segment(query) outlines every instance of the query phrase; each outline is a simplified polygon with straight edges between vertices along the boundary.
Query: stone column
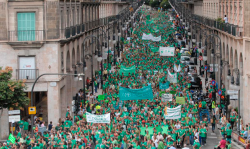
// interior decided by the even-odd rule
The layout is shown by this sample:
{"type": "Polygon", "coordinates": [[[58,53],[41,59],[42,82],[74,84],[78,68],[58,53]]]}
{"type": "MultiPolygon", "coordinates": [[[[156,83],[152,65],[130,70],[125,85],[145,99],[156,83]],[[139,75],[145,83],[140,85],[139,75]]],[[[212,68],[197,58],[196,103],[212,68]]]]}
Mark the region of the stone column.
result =
{"type": "MultiPolygon", "coordinates": [[[[61,110],[60,112],[61,106],[61,102],[59,96],[60,98],[60,91],[58,81],[57,84],[55,87],[51,87],[49,84],[51,82],[48,82],[48,91],[47,94],[48,92],[47,98],[48,96],[47,100],[48,104],[47,102],[48,108],[48,122],[53,121],[51,122],[55,125],[57,124],[59,119],[61,116],[61,110]]],[[[66,115],[62,116],[65,117],[65,116],[66,115]]]]}
{"type": "Polygon", "coordinates": [[[0,30],[1,34],[0,35],[0,40],[6,40],[8,36],[7,35],[7,24],[6,26],[7,22],[6,24],[7,18],[6,19],[7,14],[6,16],[7,11],[5,10],[7,10],[6,7],[6,2],[0,2],[0,9],[1,7],[0,12],[0,21],[1,19],[0,30]]]}
{"type": "Polygon", "coordinates": [[[8,109],[4,109],[2,113],[0,110],[0,140],[6,140],[8,138],[9,134],[9,120],[8,113],[8,109]]]}
{"type": "Polygon", "coordinates": [[[47,8],[45,13],[47,14],[45,14],[46,18],[45,16],[46,22],[46,29],[45,29],[47,32],[47,39],[55,39],[59,38],[60,18],[60,13],[59,0],[55,1],[56,0],[47,0],[45,3],[45,4],[47,8]]]}

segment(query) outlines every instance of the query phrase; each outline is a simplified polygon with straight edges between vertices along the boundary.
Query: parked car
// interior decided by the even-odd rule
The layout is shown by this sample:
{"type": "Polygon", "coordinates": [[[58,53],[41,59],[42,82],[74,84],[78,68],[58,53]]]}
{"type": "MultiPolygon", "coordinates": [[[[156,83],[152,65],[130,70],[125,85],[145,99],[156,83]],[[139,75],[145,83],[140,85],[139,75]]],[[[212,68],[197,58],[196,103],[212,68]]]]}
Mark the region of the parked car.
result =
{"type": "Polygon", "coordinates": [[[194,73],[188,73],[188,77],[191,82],[191,89],[200,88],[201,88],[201,80],[198,76],[198,74],[194,73]]]}
{"type": "Polygon", "coordinates": [[[189,72],[191,73],[195,73],[194,70],[196,67],[195,65],[189,65],[189,72]]]}
{"type": "Polygon", "coordinates": [[[180,61],[182,63],[188,65],[190,65],[190,56],[183,56],[182,54],[180,61]]]}

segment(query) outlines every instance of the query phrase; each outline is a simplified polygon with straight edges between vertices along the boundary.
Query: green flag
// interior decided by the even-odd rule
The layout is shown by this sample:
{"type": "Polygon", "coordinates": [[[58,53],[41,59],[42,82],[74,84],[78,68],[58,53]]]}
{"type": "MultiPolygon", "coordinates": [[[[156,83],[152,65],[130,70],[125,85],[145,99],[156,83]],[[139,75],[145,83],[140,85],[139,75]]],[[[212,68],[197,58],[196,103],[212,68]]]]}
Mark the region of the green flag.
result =
{"type": "Polygon", "coordinates": [[[10,133],[8,140],[13,144],[15,143],[16,138],[10,133]]]}
{"type": "Polygon", "coordinates": [[[104,100],[105,99],[105,95],[98,95],[98,100],[104,100]]]}

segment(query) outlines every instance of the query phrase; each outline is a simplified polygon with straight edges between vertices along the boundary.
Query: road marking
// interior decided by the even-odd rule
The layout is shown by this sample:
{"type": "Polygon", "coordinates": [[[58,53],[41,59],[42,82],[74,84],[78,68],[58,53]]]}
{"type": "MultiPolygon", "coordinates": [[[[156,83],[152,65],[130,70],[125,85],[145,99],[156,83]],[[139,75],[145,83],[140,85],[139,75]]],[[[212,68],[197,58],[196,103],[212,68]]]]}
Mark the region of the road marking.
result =
{"type": "Polygon", "coordinates": [[[209,138],[213,139],[216,138],[217,140],[217,137],[206,137],[209,138]]]}
{"type": "Polygon", "coordinates": [[[211,135],[217,135],[215,133],[211,133],[211,135]]]}

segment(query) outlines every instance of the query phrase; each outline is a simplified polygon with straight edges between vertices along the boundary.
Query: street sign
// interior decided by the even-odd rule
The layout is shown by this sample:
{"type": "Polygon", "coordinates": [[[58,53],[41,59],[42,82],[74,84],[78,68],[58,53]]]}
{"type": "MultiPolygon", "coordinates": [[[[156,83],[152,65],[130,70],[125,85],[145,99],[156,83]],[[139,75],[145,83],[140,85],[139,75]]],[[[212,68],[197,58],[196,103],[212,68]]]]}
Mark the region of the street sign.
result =
{"type": "Polygon", "coordinates": [[[238,95],[238,91],[236,90],[227,90],[227,94],[230,95],[238,95]]]}
{"type": "Polygon", "coordinates": [[[12,115],[14,116],[9,116],[9,122],[14,122],[12,121],[16,122],[19,122],[20,120],[20,115],[12,115]]]}
{"type": "Polygon", "coordinates": [[[208,66],[206,64],[204,67],[205,70],[208,70],[208,66]]]}
{"type": "Polygon", "coordinates": [[[10,110],[12,111],[8,111],[8,113],[9,115],[20,114],[20,110],[10,110]]]}
{"type": "Polygon", "coordinates": [[[234,99],[238,99],[238,95],[230,95],[230,100],[234,99]]]}
{"type": "Polygon", "coordinates": [[[28,108],[29,114],[30,115],[35,115],[36,113],[36,107],[30,107],[28,108]]]}
{"type": "Polygon", "coordinates": [[[203,57],[201,56],[199,56],[199,60],[202,61],[203,59],[203,57]]]}
{"type": "Polygon", "coordinates": [[[222,94],[222,90],[220,88],[218,91],[218,95],[221,96],[222,94]]]}
{"type": "Polygon", "coordinates": [[[215,80],[211,80],[213,81],[211,82],[214,87],[216,85],[216,81],[215,80]]]}

